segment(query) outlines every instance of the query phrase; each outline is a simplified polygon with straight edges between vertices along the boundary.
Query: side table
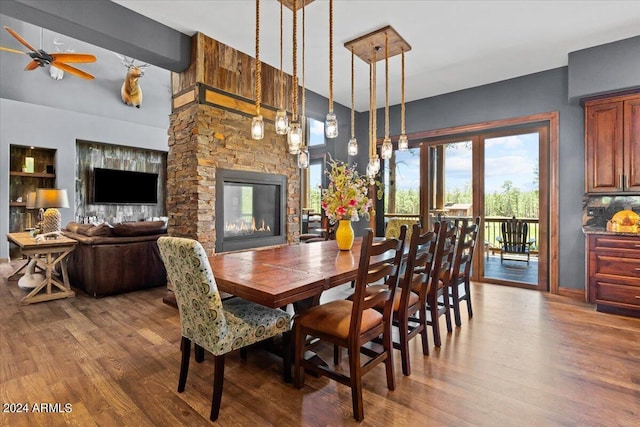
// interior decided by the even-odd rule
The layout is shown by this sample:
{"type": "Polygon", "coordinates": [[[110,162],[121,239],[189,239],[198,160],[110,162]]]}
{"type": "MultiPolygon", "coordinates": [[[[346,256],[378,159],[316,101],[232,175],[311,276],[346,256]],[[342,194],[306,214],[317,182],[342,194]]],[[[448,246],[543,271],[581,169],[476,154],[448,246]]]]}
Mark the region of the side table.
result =
{"type": "Polygon", "coordinates": [[[78,242],[62,235],[56,239],[48,239],[37,241],[27,231],[18,233],[9,233],[7,237],[8,241],[17,245],[23,254],[28,258],[26,263],[9,276],[10,280],[16,278],[26,267],[31,259],[35,260],[37,264],[45,273],[45,279],[26,295],[22,300],[22,304],[28,304],[76,296],[75,292],[71,290],[65,259],[75,248],[78,242]],[[61,282],[52,274],[57,263],[60,263],[63,281],[61,282]]]}

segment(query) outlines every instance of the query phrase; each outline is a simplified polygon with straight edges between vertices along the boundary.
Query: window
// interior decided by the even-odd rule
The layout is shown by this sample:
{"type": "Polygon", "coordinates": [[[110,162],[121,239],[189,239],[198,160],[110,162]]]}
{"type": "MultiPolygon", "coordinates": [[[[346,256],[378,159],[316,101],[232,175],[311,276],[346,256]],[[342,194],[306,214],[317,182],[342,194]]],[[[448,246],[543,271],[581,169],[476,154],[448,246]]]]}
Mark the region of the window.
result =
{"type": "Polygon", "coordinates": [[[307,137],[308,144],[306,144],[310,147],[325,145],[324,122],[309,118],[307,123],[308,127],[308,139],[307,137]]]}

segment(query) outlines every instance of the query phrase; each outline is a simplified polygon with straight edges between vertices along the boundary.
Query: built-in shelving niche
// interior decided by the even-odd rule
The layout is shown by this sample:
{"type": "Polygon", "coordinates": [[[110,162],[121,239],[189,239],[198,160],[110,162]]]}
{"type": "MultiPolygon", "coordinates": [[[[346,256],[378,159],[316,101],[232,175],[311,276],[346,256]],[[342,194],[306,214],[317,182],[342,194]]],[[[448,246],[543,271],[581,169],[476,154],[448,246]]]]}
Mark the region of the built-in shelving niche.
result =
{"type": "Polygon", "coordinates": [[[76,141],[76,193],[75,210],[76,220],[81,222],[88,218],[94,218],[99,221],[106,221],[112,224],[125,221],[137,221],[152,218],[166,216],[166,177],[167,153],[160,151],[87,141],[76,141]],[[141,204],[93,204],[93,171],[95,167],[102,168],[141,172],[158,173],[158,203],[153,205],[141,204]]]}

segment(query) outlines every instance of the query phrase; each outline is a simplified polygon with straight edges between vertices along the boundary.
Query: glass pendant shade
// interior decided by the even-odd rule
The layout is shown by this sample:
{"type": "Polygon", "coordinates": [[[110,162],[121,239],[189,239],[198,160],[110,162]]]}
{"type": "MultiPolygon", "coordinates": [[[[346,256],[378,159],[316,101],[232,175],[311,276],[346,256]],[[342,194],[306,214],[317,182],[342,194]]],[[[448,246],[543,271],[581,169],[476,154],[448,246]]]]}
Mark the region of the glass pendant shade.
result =
{"type": "Polygon", "coordinates": [[[276,114],[275,121],[275,130],[278,135],[287,135],[289,128],[289,120],[286,111],[282,110],[278,110],[276,114]]]}
{"type": "Polygon", "coordinates": [[[303,147],[299,150],[298,155],[298,166],[300,169],[304,169],[308,168],[309,164],[309,155],[308,151],[306,147],[303,147]]]}
{"type": "Polygon", "coordinates": [[[302,129],[299,123],[294,122],[290,124],[289,132],[287,135],[287,141],[288,145],[289,153],[294,155],[298,153],[302,144],[302,129]]]}
{"type": "Polygon", "coordinates": [[[401,151],[405,151],[407,150],[409,146],[408,141],[406,134],[401,134],[398,141],[398,149],[401,151]]]}
{"type": "Polygon", "coordinates": [[[376,175],[380,170],[380,160],[378,156],[376,155],[372,162],[374,169],[376,175]]]}
{"type": "Polygon", "coordinates": [[[335,113],[331,112],[327,114],[325,124],[325,136],[328,138],[336,138],[338,135],[338,124],[337,119],[335,113]]]}
{"type": "Polygon", "coordinates": [[[356,156],[358,153],[358,146],[356,138],[351,138],[348,143],[348,155],[351,156],[356,156]]]}
{"type": "Polygon", "coordinates": [[[251,135],[252,139],[257,140],[262,140],[264,136],[264,124],[263,119],[261,115],[258,115],[253,117],[251,125],[251,135]]]}
{"type": "Polygon", "coordinates": [[[385,137],[381,148],[381,155],[382,159],[387,160],[391,158],[393,150],[393,147],[391,141],[389,137],[385,137]]]}

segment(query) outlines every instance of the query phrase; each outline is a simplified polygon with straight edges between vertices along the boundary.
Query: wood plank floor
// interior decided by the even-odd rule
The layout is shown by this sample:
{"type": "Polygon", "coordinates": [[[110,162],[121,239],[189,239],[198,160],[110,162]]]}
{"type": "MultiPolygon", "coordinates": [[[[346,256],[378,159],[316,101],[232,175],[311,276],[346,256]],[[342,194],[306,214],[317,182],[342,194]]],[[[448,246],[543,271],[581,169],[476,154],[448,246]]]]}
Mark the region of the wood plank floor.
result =
{"type": "MultiPolygon", "coordinates": [[[[640,319],[597,313],[592,305],[528,290],[477,283],[473,288],[475,314],[471,322],[463,315],[463,326],[444,336],[442,348],[436,349],[430,340],[431,356],[423,357],[416,339],[411,343],[413,376],[402,377],[399,356],[395,357],[397,388],[392,392],[387,390],[382,365],[364,377],[365,420],[361,425],[542,426],[637,426],[640,419],[640,319]]],[[[80,293],[74,298],[23,306],[18,301],[25,293],[6,278],[18,264],[0,263],[0,394],[3,404],[0,426],[207,426],[212,389],[213,367],[209,357],[201,365],[192,361],[185,393],[176,392],[180,353],[180,333],[178,311],[162,303],[163,288],[94,300],[80,293]],[[70,413],[31,413],[35,403],[71,405],[70,413]],[[30,413],[7,413],[9,403],[29,405],[30,413]]],[[[350,389],[331,380],[307,376],[305,387],[301,391],[282,381],[280,359],[262,350],[253,348],[244,362],[236,352],[228,356],[219,425],[330,426],[359,424],[352,418],[350,389]]]]}

